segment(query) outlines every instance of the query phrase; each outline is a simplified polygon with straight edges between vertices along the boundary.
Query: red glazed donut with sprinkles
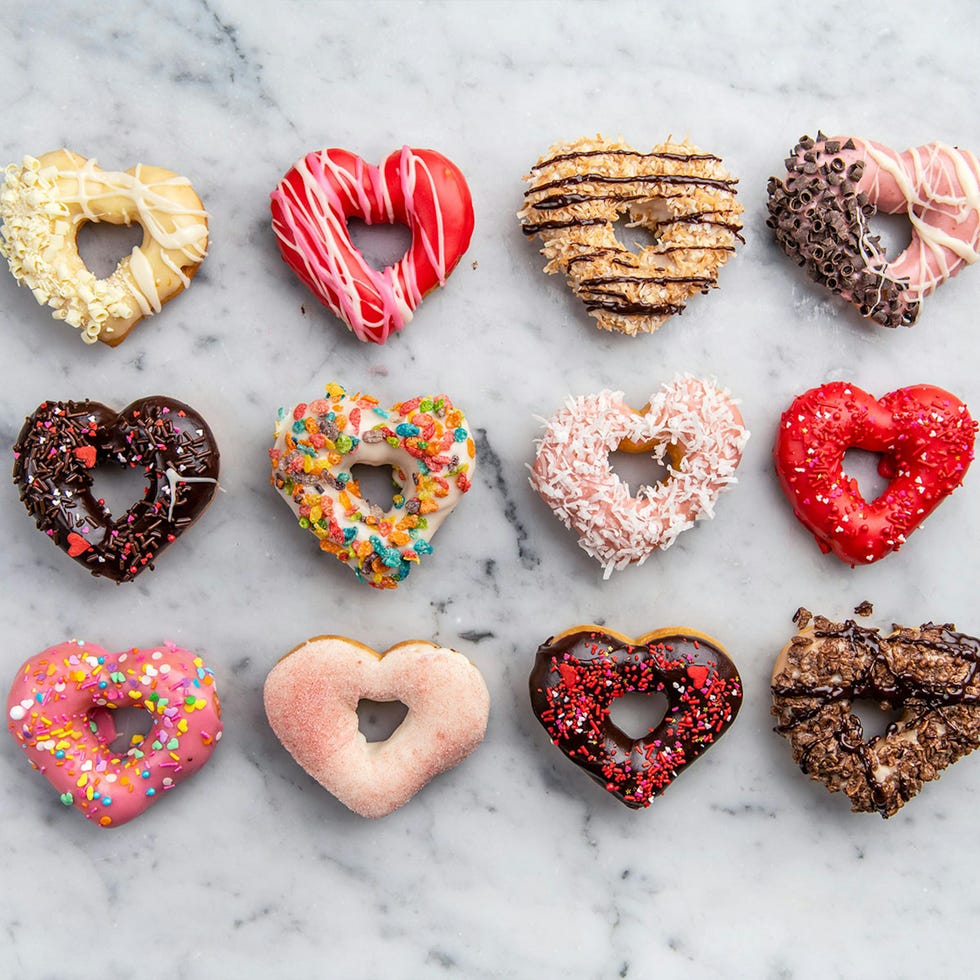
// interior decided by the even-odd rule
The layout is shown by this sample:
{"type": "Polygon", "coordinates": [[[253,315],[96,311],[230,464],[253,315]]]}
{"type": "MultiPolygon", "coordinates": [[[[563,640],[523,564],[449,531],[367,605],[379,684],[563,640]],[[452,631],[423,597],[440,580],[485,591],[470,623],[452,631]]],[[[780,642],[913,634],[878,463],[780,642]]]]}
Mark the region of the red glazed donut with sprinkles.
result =
{"type": "Polygon", "coordinates": [[[135,818],[206,764],[222,734],[221,711],[212,673],[197,655],[173,645],[111,653],[93,644],[73,640],[56,645],[27,660],[18,671],[7,700],[8,727],[34,767],[49,781],[66,807],[73,807],[101,827],[118,827],[135,818]],[[134,735],[125,749],[112,746],[116,738],[115,711],[121,708],[142,708],[153,721],[147,735],[134,735]]]}
{"type": "Polygon", "coordinates": [[[299,524],[318,539],[320,548],[350,566],[361,581],[379,589],[394,589],[421,559],[432,552],[431,537],[471,486],[476,460],[476,448],[465,416],[446,395],[418,396],[384,409],[376,397],[360,393],[349,395],[338,383],[325,385],[326,397],[280,410],[275,442],[270,452],[272,466],[271,481],[297,517],[299,524]],[[357,465],[390,466],[395,493],[388,512],[364,498],[350,468],[357,465]]]}
{"type": "Polygon", "coordinates": [[[880,144],[853,136],[826,137],[819,132],[816,141],[805,135],[786,161],[786,179],[769,179],[769,221],[783,250],[805,268],[809,276],[854,305],[863,316],[887,327],[915,324],[924,298],[965,266],[980,260],[980,162],[971,152],[938,142],[898,152],[880,144]],[[907,215],[913,229],[909,246],[891,262],[868,223],[877,211],[907,215]]]}
{"type": "Polygon", "coordinates": [[[437,286],[444,284],[468,246],[475,223],[470,193],[462,173],[450,160],[434,150],[401,147],[376,168],[348,150],[333,148],[310,153],[292,167],[270,196],[273,227],[283,260],[332,312],[344,321],[359,340],[382,344],[409,322],[423,297],[437,286]],[[403,223],[412,234],[412,244],[402,260],[380,271],[373,268],[352,241],[347,221],[353,216],[368,224],[403,223]]]}

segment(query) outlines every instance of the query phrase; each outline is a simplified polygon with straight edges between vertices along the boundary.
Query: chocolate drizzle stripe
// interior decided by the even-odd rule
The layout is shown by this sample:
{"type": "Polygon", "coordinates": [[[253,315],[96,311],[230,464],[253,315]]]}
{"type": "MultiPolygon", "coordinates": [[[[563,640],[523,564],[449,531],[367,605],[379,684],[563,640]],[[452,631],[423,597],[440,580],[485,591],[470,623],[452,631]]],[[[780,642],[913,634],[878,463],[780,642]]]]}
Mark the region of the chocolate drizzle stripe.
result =
{"type": "Polygon", "coordinates": [[[639,159],[663,159],[681,162],[698,161],[722,162],[720,158],[712,154],[683,154],[664,151],[645,153],[633,150],[619,149],[603,149],[580,151],[555,156],[536,164],[531,168],[533,172],[539,171],[557,163],[575,159],[603,156],[614,156],[631,157],[639,159]]]}
{"type": "Polygon", "coordinates": [[[641,184],[661,184],[687,186],[703,186],[728,191],[734,195],[733,187],[738,183],[735,179],[712,178],[670,174],[650,175],[611,176],[595,173],[581,173],[535,185],[525,191],[525,197],[551,189],[585,184],[609,184],[618,185],[641,184]]]}

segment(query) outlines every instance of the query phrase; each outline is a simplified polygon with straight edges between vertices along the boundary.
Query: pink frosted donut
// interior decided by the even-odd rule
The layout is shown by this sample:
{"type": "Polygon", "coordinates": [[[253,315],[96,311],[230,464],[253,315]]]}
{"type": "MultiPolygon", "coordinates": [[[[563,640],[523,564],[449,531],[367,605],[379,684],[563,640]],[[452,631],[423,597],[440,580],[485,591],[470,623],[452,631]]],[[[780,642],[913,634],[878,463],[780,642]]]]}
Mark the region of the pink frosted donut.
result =
{"type": "Polygon", "coordinates": [[[546,431],[539,443],[529,482],[565,525],[579,534],[579,545],[604,567],[604,577],[631,564],[642,564],[656,549],[667,549],[681,532],[693,526],[696,520],[710,518],[718,495],[736,481],[734,474],[748,436],[734,399],[708,382],[685,374],[652,395],[647,406],[638,412],[627,405],[622,392],[605,391],[572,399],[546,425],[546,431]],[[635,497],[610,466],[609,454],[615,450],[652,454],[652,458],[667,465],[668,478],[654,487],[642,486],[635,497]]]}
{"type": "Polygon", "coordinates": [[[364,817],[379,818],[402,806],[432,778],[462,761],[483,741],[489,713],[489,693],[480,672],[463,654],[425,641],[405,641],[380,654],[359,642],[336,635],[313,638],[284,656],[268,675],[264,690],[265,709],[272,729],[296,762],[348,808],[364,817]],[[400,701],[410,709],[399,727],[384,741],[368,742],[358,728],[357,707],[362,698],[382,702],[400,701]]]}
{"type": "Polygon", "coordinates": [[[8,728],[26,753],[30,763],[52,784],[65,806],[73,806],[102,827],[117,827],[135,818],[183,780],[194,774],[208,761],[221,734],[220,708],[212,673],[197,655],[173,645],[111,653],[98,646],[74,640],[55,645],[25,662],[12,685],[7,704],[8,728]],[[110,748],[117,732],[113,712],[120,708],[141,708],[149,713],[153,725],[146,735],[134,735],[125,751],[110,748]]]}
{"type": "Polygon", "coordinates": [[[922,299],[965,266],[980,259],[980,162],[971,152],[936,142],[899,153],[880,144],[855,137],[841,136],[829,138],[819,133],[816,142],[805,135],[786,162],[788,173],[784,182],[772,177],[769,184],[769,223],[783,249],[803,265],[810,276],[856,306],[863,315],[885,326],[913,325],[919,314],[922,299]],[[913,230],[910,245],[891,263],[867,222],[877,211],[907,214],[913,230]]]}
{"type": "Polygon", "coordinates": [[[468,246],[475,225],[471,198],[464,176],[452,162],[434,150],[405,147],[390,154],[379,168],[346,150],[333,148],[310,153],[294,165],[271,194],[273,225],[283,260],[332,312],[344,321],[360,340],[383,344],[390,334],[401,330],[426,294],[447,279],[468,246]],[[352,243],[347,222],[353,216],[369,224],[402,223],[412,234],[412,244],[401,261],[378,272],[352,243]]]}

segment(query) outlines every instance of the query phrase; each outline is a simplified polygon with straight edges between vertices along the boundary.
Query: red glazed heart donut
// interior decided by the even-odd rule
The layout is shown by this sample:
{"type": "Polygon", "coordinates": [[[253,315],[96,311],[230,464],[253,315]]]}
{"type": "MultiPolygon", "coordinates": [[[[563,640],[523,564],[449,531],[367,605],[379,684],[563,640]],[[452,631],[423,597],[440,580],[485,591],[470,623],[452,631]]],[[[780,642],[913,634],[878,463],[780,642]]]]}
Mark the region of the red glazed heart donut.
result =
{"type": "Polygon", "coordinates": [[[443,285],[468,246],[474,226],[472,202],[466,181],[457,166],[434,150],[404,147],[388,156],[379,169],[347,150],[333,148],[312,152],[294,165],[271,194],[273,226],[283,259],[328,308],[345,321],[359,340],[382,344],[406,325],[423,297],[437,285],[443,285]],[[369,223],[401,223],[410,228],[412,245],[401,261],[379,272],[369,265],[351,240],[347,222],[352,216],[369,223]]]}
{"type": "Polygon", "coordinates": [[[697,631],[679,628],[662,629],[634,638],[594,625],[582,625],[554,636],[539,648],[529,681],[532,709],[554,743],[570,760],[632,810],[650,806],[654,797],[661,795],[675,778],[714,744],[734,721],[742,701],[742,686],[738,671],[717,640],[697,631]],[[610,720],[610,707],[617,698],[636,692],[664,694],[670,706],[659,726],[639,739],[633,739],[610,720]]]}
{"type": "Polygon", "coordinates": [[[44,651],[23,664],[12,684],[7,703],[8,727],[34,767],[52,784],[65,806],[72,806],[103,827],[117,827],[135,818],[182,781],[206,765],[222,732],[221,713],[212,673],[196,655],[173,645],[111,653],[98,646],[73,639],[44,651]],[[125,751],[111,748],[116,732],[113,713],[120,708],[143,708],[154,721],[146,736],[134,735],[125,751]]]}
{"type": "Polygon", "coordinates": [[[936,142],[899,153],[874,142],[847,136],[828,138],[819,133],[816,142],[805,135],[786,162],[788,173],[784,181],[769,179],[769,223],[783,249],[805,267],[809,276],[852,303],[865,316],[888,327],[913,324],[919,315],[922,299],[963,267],[980,259],[980,162],[971,152],[936,142]],[[907,214],[913,228],[910,245],[891,263],[867,224],[876,211],[907,214]]]}
{"type": "Polygon", "coordinates": [[[917,385],[890,393],[878,400],[850,383],[832,382],[804,393],[783,413],[774,449],[775,466],[784,492],[792,503],[796,517],[814,535],[823,553],[831,551],[851,566],[873,563],[901,546],[907,538],[962,480],[971,462],[977,425],[962,402],[949,392],[931,385],[917,385]],[[844,453],[853,447],[881,454],[879,473],[890,481],[882,495],[868,503],[860,493],[856,481],[843,473],[844,453]]]}

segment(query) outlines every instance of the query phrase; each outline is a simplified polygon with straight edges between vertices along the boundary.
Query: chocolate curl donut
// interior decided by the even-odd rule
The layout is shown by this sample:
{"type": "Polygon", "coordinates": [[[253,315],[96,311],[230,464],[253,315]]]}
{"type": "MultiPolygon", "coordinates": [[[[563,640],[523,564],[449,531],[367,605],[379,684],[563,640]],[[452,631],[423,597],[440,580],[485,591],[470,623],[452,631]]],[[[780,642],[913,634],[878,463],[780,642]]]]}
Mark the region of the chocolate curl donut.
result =
{"type": "Polygon", "coordinates": [[[819,132],[816,141],[805,135],[786,162],[788,174],[785,180],[769,179],[769,224],[782,248],[805,268],[809,276],[852,303],[865,317],[888,327],[915,324],[924,298],[964,266],[980,259],[980,162],[971,152],[936,142],[899,153],[880,144],[855,137],[826,137],[819,132]],[[913,228],[909,246],[891,263],[868,223],[877,211],[907,215],[913,228]]]}

